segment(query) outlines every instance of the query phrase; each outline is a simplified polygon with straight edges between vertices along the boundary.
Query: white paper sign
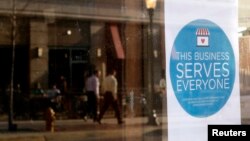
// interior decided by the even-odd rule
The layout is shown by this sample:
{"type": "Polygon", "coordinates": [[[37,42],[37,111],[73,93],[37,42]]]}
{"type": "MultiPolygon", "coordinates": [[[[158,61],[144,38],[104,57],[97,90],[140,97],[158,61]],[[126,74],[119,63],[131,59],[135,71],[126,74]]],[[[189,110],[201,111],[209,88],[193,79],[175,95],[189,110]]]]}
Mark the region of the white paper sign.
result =
{"type": "Polygon", "coordinates": [[[234,0],[165,0],[165,36],[167,64],[167,99],[168,115],[168,141],[207,141],[207,126],[210,124],[241,124],[240,107],[239,74],[238,33],[237,35],[238,15],[237,11],[238,1],[234,0]]]}

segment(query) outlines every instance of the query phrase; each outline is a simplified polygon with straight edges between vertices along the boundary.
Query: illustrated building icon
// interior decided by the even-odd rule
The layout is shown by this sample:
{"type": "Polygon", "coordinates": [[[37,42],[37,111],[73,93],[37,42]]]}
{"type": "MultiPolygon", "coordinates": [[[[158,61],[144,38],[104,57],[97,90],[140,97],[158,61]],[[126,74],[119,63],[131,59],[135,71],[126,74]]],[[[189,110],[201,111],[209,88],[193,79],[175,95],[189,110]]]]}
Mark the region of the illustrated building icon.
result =
{"type": "Polygon", "coordinates": [[[209,45],[209,36],[210,34],[208,29],[206,28],[199,28],[196,30],[197,42],[197,46],[200,47],[208,47],[209,45]]]}

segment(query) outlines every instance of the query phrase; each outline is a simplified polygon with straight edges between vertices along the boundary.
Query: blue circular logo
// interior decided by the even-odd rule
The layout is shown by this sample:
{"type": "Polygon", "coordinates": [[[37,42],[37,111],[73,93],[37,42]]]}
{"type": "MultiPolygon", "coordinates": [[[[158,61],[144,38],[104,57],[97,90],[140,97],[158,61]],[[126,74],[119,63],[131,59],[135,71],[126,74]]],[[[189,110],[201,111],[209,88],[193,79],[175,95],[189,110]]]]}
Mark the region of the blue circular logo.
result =
{"type": "Polygon", "coordinates": [[[170,73],[171,81],[175,96],[182,107],[189,115],[196,117],[207,117],[212,115],[219,111],[224,106],[231,94],[234,85],[235,77],[235,61],[234,52],[227,36],[219,26],[208,20],[200,19],[191,22],[184,26],[177,35],[172,48],[170,62],[170,73]]]}

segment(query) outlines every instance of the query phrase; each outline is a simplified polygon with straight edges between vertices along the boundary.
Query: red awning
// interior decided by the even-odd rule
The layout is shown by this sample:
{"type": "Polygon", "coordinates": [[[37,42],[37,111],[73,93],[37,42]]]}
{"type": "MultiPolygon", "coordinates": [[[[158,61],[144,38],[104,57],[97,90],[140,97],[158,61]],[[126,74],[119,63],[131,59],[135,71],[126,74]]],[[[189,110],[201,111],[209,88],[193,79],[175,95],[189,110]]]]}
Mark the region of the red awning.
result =
{"type": "Polygon", "coordinates": [[[110,24],[110,28],[112,36],[112,37],[116,52],[118,60],[119,59],[124,59],[125,57],[123,48],[120,37],[118,30],[118,29],[117,25],[113,24],[111,26],[110,24]]]}

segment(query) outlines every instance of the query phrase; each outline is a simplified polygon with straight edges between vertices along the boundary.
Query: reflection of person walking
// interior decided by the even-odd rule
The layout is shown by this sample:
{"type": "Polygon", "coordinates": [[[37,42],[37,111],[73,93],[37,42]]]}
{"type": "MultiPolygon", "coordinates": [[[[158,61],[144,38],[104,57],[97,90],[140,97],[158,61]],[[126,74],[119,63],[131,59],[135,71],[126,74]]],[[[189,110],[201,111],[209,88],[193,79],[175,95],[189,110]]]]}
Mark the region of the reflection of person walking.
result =
{"type": "Polygon", "coordinates": [[[99,124],[101,124],[101,120],[106,111],[111,104],[113,108],[114,109],[118,124],[122,124],[123,122],[121,116],[120,110],[118,105],[117,94],[117,87],[118,85],[116,77],[115,79],[116,71],[114,70],[109,73],[109,74],[104,80],[103,84],[104,96],[104,100],[103,105],[100,111],[100,114],[98,120],[97,120],[99,124]]]}
{"type": "Polygon", "coordinates": [[[97,110],[99,94],[99,89],[100,85],[99,78],[98,78],[100,74],[101,73],[97,70],[94,70],[93,74],[88,77],[86,81],[86,89],[88,100],[88,109],[90,116],[92,116],[94,123],[97,119],[97,110]]]}
{"type": "Polygon", "coordinates": [[[60,94],[62,97],[63,101],[63,105],[66,111],[70,113],[70,115],[72,111],[70,110],[72,109],[71,104],[71,97],[68,92],[68,88],[66,79],[62,74],[59,79],[58,84],[57,83],[58,87],[56,87],[60,90],[60,94]]]}
{"type": "Polygon", "coordinates": [[[64,76],[62,74],[59,79],[59,80],[58,84],[57,84],[61,94],[64,96],[67,94],[67,82],[64,76]]]}

